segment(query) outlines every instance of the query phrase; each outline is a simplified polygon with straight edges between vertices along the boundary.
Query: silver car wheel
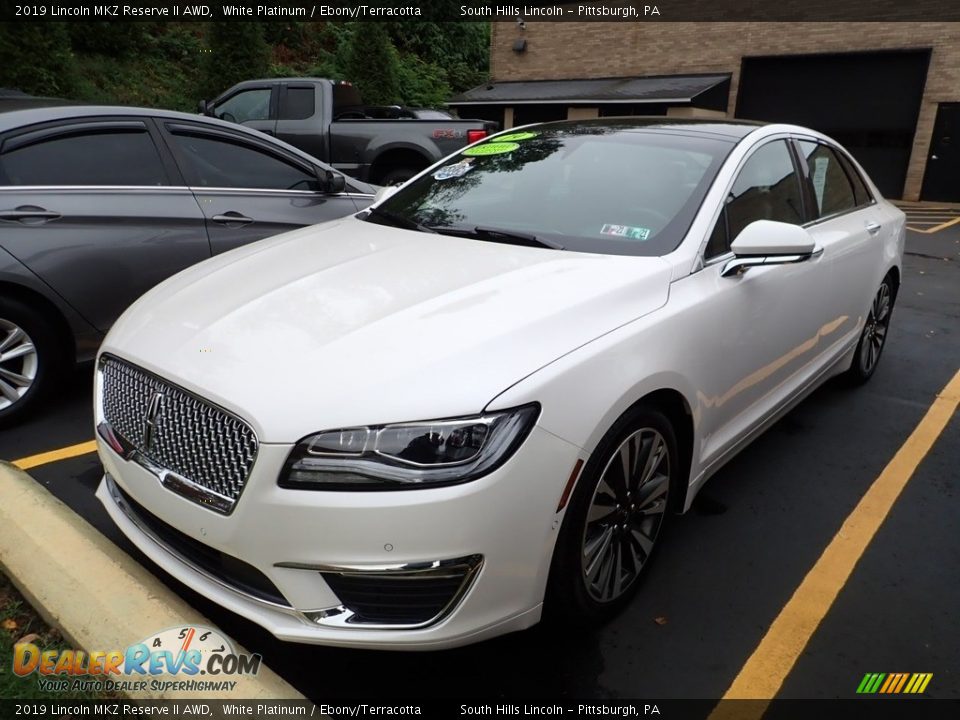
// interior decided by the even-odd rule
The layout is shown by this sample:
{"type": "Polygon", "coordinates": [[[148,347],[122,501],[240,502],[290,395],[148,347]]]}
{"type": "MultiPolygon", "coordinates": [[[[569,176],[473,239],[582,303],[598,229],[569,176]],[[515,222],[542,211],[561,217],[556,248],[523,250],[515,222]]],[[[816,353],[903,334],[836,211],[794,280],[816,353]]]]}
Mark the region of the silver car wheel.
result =
{"type": "Polygon", "coordinates": [[[870,374],[878,362],[886,337],[890,319],[891,299],[890,287],[885,280],[881,285],[872,303],[864,328],[860,351],[860,361],[861,369],[864,374],[870,374]]]}
{"type": "Polygon", "coordinates": [[[608,460],[593,494],[581,543],[581,565],[585,587],[592,599],[605,603],[614,601],[632,586],[651,553],[668,506],[671,470],[668,447],[662,435],[652,428],[643,428],[629,435],[608,460]]]}
{"type": "Polygon", "coordinates": [[[0,317],[0,410],[4,410],[19,401],[32,387],[38,371],[38,356],[34,342],[22,328],[8,320],[0,317]]]}

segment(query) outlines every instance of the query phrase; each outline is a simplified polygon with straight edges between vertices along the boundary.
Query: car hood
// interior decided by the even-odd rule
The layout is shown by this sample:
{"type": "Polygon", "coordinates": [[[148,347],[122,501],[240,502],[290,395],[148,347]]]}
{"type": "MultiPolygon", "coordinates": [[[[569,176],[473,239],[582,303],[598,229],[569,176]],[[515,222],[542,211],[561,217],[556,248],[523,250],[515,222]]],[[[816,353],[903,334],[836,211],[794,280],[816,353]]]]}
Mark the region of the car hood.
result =
{"type": "Polygon", "coordinates": [[[348,218],[277,236],[211,259],[179,274],[144,295],[116,323],[100,349],[129,360],[231,410],[252,423],[262,442],[292,442],[314,431],[358,425],[440,418],[479,412],[500,392],[547,364],[582,345],[665,304],[671,268],[660,258],[610,256],[523,247],[396,229],[348,218]]]}

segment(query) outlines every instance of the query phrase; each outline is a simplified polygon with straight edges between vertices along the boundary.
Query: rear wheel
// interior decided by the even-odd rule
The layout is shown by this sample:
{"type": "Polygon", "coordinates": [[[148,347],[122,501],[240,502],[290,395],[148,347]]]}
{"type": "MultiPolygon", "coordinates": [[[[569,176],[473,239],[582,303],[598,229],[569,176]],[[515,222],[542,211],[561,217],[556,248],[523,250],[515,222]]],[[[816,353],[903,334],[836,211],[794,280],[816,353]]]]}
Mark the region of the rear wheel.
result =
{"type": "Polygon", "coordinates": [[[553,558],[545,608],[548,617],[579,625],[590,625],[607,619],[620,610],[634,594],[663,533],[677,482],[675,475],[679,467],[676,436],[669,421],[658,409],[640,406],[629,412],[608,432],[587,464],[575,490],[560,532],[553,558]]]}
{"type": "Polygon", "coordinates": [[[871,304],[851,367],[847,373],[848,379],[855,384],[862,384],[871,378],[877,367],[886,341],[895,298],[895,288],[889,274],[882,282],[871,304]]]}
{"type": "Polygon", "coordinates": [[[55,334],[43,315],[20,301],[0,297],[0,425],[9,423],[20,418],[35,405],[50,388],[58,371],[62,368],[62,354],[55,334]]]}

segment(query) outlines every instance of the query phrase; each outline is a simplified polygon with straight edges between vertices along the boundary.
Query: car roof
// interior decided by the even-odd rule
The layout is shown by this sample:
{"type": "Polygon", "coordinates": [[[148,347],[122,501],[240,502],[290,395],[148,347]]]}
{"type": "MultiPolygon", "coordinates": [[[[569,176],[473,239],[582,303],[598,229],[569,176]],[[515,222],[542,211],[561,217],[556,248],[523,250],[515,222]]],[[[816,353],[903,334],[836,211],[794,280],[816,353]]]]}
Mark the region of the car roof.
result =
{"type": "Polygon", "coordinates": [[[195,114],[159,109],[124,106],[91,105],[74,103],[70,101],[48,98],[13,98],[0,100],[0,132],[49,121],[81,117],[115,116],[154,117],[205,122],[246,132],[253,132],[243,126],[195,114]]]}
{"type": "MultiPolygon", "coordinates": [[[[260,132],[241,125],[202,115],[161,109],[124,106],[106,106],[77,104],[65,99],[29,98],[0,98],[0,133],[52,121],[92,117],[146,117],[195,122],[247,135],[256,140],[264,141],[279,146],[311,163],[324,167],[332,166],[275,137],[268,137],[260,132]]],[[[359,192],[373,192],[375,187],[351,177],[346,181],[359,192]]]]}
{"type": "Polygon", "coordinates": [[[706,135],[728,139],[733,142],[738,142],[751,133],[768,124],[766,123],[747,120],[716,118],[691,118],[660,116],[630,116],[628,117],[608,117],[584,120],[567,120],[538,124],[543,127],[553,129],[582,129],[588,131],[592,128],[615,129],[625,131],[668,131],[694,135],[706,135]]]}

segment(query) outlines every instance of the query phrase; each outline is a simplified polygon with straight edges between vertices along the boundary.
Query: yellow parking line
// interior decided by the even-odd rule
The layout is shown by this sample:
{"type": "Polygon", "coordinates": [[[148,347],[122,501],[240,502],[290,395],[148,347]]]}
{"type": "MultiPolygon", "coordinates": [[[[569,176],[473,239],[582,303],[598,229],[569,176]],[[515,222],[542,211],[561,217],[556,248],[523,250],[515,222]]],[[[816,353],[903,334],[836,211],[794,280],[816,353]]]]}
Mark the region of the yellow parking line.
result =
{"type": "Polygon", "coordinates": [[[725,694],[722,699],[759,699],[769,701],[748,706],[719,704],[710,715],[711,720],[735,717],[739,720],[761,718],[809,641],[849,578],[855,566],[917,468],[947,425],[960,403],[960,369],[934,401],[919,424],[867,491],[772,624],[725,694]]]}
{"type": "Polygon", "coordinates": [[[936,232],[957,224],[960,223],[960,217],[956,217],[935,227],[928,230],[928,232],[936,232]]]}
{"type": "Polygon", "coordinates": [[[943,222],[933,227],[921,229],[915,227],[911,227],[911,223],[921,222],[923,221],[909,221],[906,225],[907,229],[916,232],[927,234],[932,234],[957,224],[960,223],[960,217],[956,217],[948,221],[943,222]]]}
{"type": "Polygon", "coordinates": [[[96,450],[96,442],[91,440],[86,442],[15,460],[12,464],[22,470],[26,470],[31,468],[61,460],[79,456],[91,453],[96,450]]]}

